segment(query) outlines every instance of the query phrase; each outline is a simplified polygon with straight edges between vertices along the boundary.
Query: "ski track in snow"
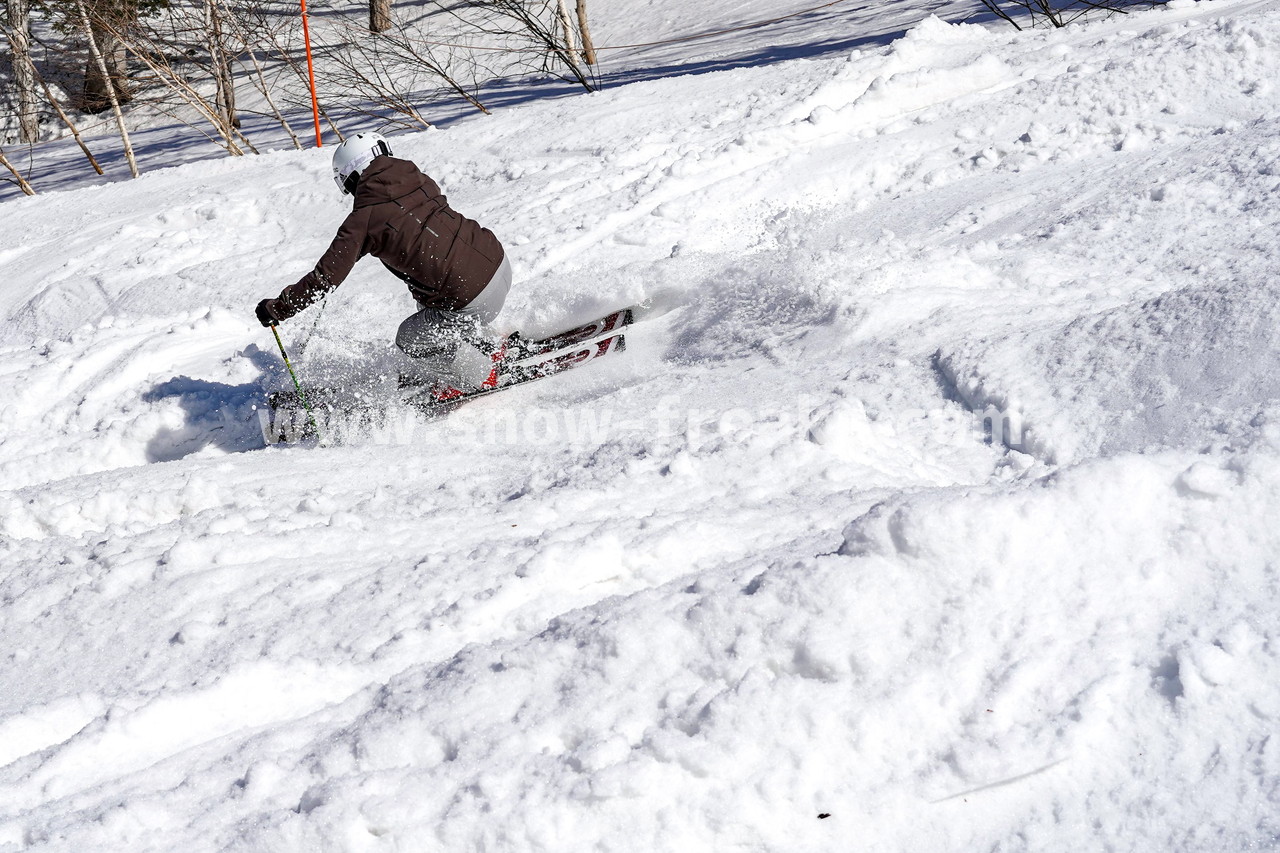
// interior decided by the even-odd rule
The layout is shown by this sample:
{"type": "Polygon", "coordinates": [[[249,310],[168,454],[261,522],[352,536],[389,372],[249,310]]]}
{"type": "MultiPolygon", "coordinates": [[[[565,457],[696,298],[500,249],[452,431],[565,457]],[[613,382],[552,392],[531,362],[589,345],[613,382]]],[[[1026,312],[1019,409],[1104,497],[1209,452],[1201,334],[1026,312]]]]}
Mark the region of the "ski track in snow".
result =
{"type": "MultiPolygon", "coordinates": [[[[642,302],[625,356],[468,405],[440,422],[402,416],[323,446],[264,447],[257,416],[265,394],[289,381],[251,306],[308,270],[343,215],[322,151],[276,153],[150,172],[140,180],[5,202],[0,227],[22,240],[0,252],[0,608],[0,851],[791,850],[1242,850],[1280,847],[1279,659],[1280,431],[1275,340],[1280,222],[1280,7],[1274,2],[1176,0],[1164,9],[1043,33],[924,20],[888,47],[647,82],[522,107],[393,141],[508,245],[519,279],[501,323],[539,333],[642,302]],[[981,418],[1007,414],[1017,429],[985,442],[981,418]]],[[[411,304],[400,285],[367,260],[325,306],[282,327],[305,379],[379,384],[399,369],[389,341],[411,304]]]]}

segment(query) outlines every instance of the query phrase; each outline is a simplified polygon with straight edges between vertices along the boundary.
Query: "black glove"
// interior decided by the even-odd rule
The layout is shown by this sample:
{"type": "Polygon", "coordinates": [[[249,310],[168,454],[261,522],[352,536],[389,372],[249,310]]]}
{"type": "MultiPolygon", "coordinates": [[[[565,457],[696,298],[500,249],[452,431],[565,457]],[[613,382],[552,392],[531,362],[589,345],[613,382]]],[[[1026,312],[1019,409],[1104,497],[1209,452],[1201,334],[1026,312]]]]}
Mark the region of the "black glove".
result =
{"type": "Polygon", "coordinates": [[[277,314],[278,299],[264,299],[257,306],[255,311],[257,318],[264,327],[268,327],[276,325],[283,320],[277,314]]]}

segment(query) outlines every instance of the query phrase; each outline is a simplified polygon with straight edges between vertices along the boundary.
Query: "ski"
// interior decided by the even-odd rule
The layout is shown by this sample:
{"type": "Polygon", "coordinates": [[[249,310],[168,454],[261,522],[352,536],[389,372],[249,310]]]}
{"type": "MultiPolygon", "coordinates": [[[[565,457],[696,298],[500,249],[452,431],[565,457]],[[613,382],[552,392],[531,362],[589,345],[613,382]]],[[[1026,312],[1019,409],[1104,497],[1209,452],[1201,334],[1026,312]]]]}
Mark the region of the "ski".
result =
{"type": "MultiPolygon", "coordinates": [[[[609,354],[626,350],[625,336],[616,332],[635,323],[635,308],[629,307],[611,313],[591,322],[540,339],[526,340],[517,332],[511,334],[504,343],[501,357],[495,357],[496,370],[492,378],[483,387],[468,391],[431,392],[424,388],[403,401],[428,413],[442,413],[470,400],[571,369],[609,354]],[[538,358],[559,352],[552,358],[538,358]]],[[[375,411],[385,407],[385,402],[363,391],[319,386],[308,388],[306,392],[313,408],[329,416],[340,412],[375,411]]],[[[302,405],[296,390],[272,392],[267,398],[271,412],[301,411],[302,405]]]]}
{"type": "Polygon", "coordinates": [[[447,411],[471,400],[573,369],[610,354],[624,352],[626,348],[625,335],[617,334],[533,364],[507,364],[499,368],[495,384],[489,387],[483,387],[468,391],[434,392],[426,392],[410,398],[405,402],[429,413],[447,411]]]}
{"type": "Polygon", "coordinates": [[[629,307],[609,314],[597,320],[541,339],[527,340],[520,337],[518,332],[508,337],[507,344],[511,353],[508,358],[523,361],[536,356],[543,355],[578,345],[615,332],[635,322],[635,309],[629,307]]]}

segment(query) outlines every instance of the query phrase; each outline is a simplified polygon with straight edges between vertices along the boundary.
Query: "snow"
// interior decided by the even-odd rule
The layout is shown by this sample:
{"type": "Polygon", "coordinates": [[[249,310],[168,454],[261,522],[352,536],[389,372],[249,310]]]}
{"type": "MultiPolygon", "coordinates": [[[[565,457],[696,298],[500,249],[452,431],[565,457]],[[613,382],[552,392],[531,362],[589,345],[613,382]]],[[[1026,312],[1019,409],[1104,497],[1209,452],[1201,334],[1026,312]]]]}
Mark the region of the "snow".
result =
{"type": "MultiPolygon", "coordinates": [[[[750,62],[758,32],[729,40],[720,70],[639,80],[589,95],[537,100],[392,141],[508,245],[518,280],[500,323],[540,333],[640,302],[626,355],[470,404],[438,422],[398,412],[326,444],[265,447],[258,416],[266,393],[290,382],[251,306],[308,270],[344,213],[321,151],[286,151],[149,170],[141,179],[11,199],[0,206],[0,230],[21,237],[0,250],[0,685],[0,851],[788,850],[1235,850],[1280,848],[1280,616],[1280,413],[1275,346],[1280,219],[1280,6],[1272,0],[1184,2],[1049,33],[944,21],[922,6],[894,8],[881,33],[914,9],[911,31],[889,42],[750,62]]],[[[389,340],[411,304],[401,285],[367,260],[327,302],[281,327],[303,379],[386,383],[399,366],[389,340]]],[[[601,32],[642,33],[640,19],[613,9],[601,32]]]]}

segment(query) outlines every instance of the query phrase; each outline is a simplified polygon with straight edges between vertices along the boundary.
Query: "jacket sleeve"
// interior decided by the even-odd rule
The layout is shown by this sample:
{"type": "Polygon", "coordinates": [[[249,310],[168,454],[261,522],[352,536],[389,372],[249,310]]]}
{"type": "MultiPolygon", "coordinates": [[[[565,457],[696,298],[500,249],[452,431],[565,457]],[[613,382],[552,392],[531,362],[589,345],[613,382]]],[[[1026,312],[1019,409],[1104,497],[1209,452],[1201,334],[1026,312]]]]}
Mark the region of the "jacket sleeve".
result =
{"type": "Polygon", "coordinates": [[[282,320],[288,319],[322,298],[345,280],[358,260],[366,254],[368,219],[367,210],[353,210],[343,222],[329,247],[317,263],[315,267],[296,283],[285,288],[281,293],[276,311],[282,320]]]}

